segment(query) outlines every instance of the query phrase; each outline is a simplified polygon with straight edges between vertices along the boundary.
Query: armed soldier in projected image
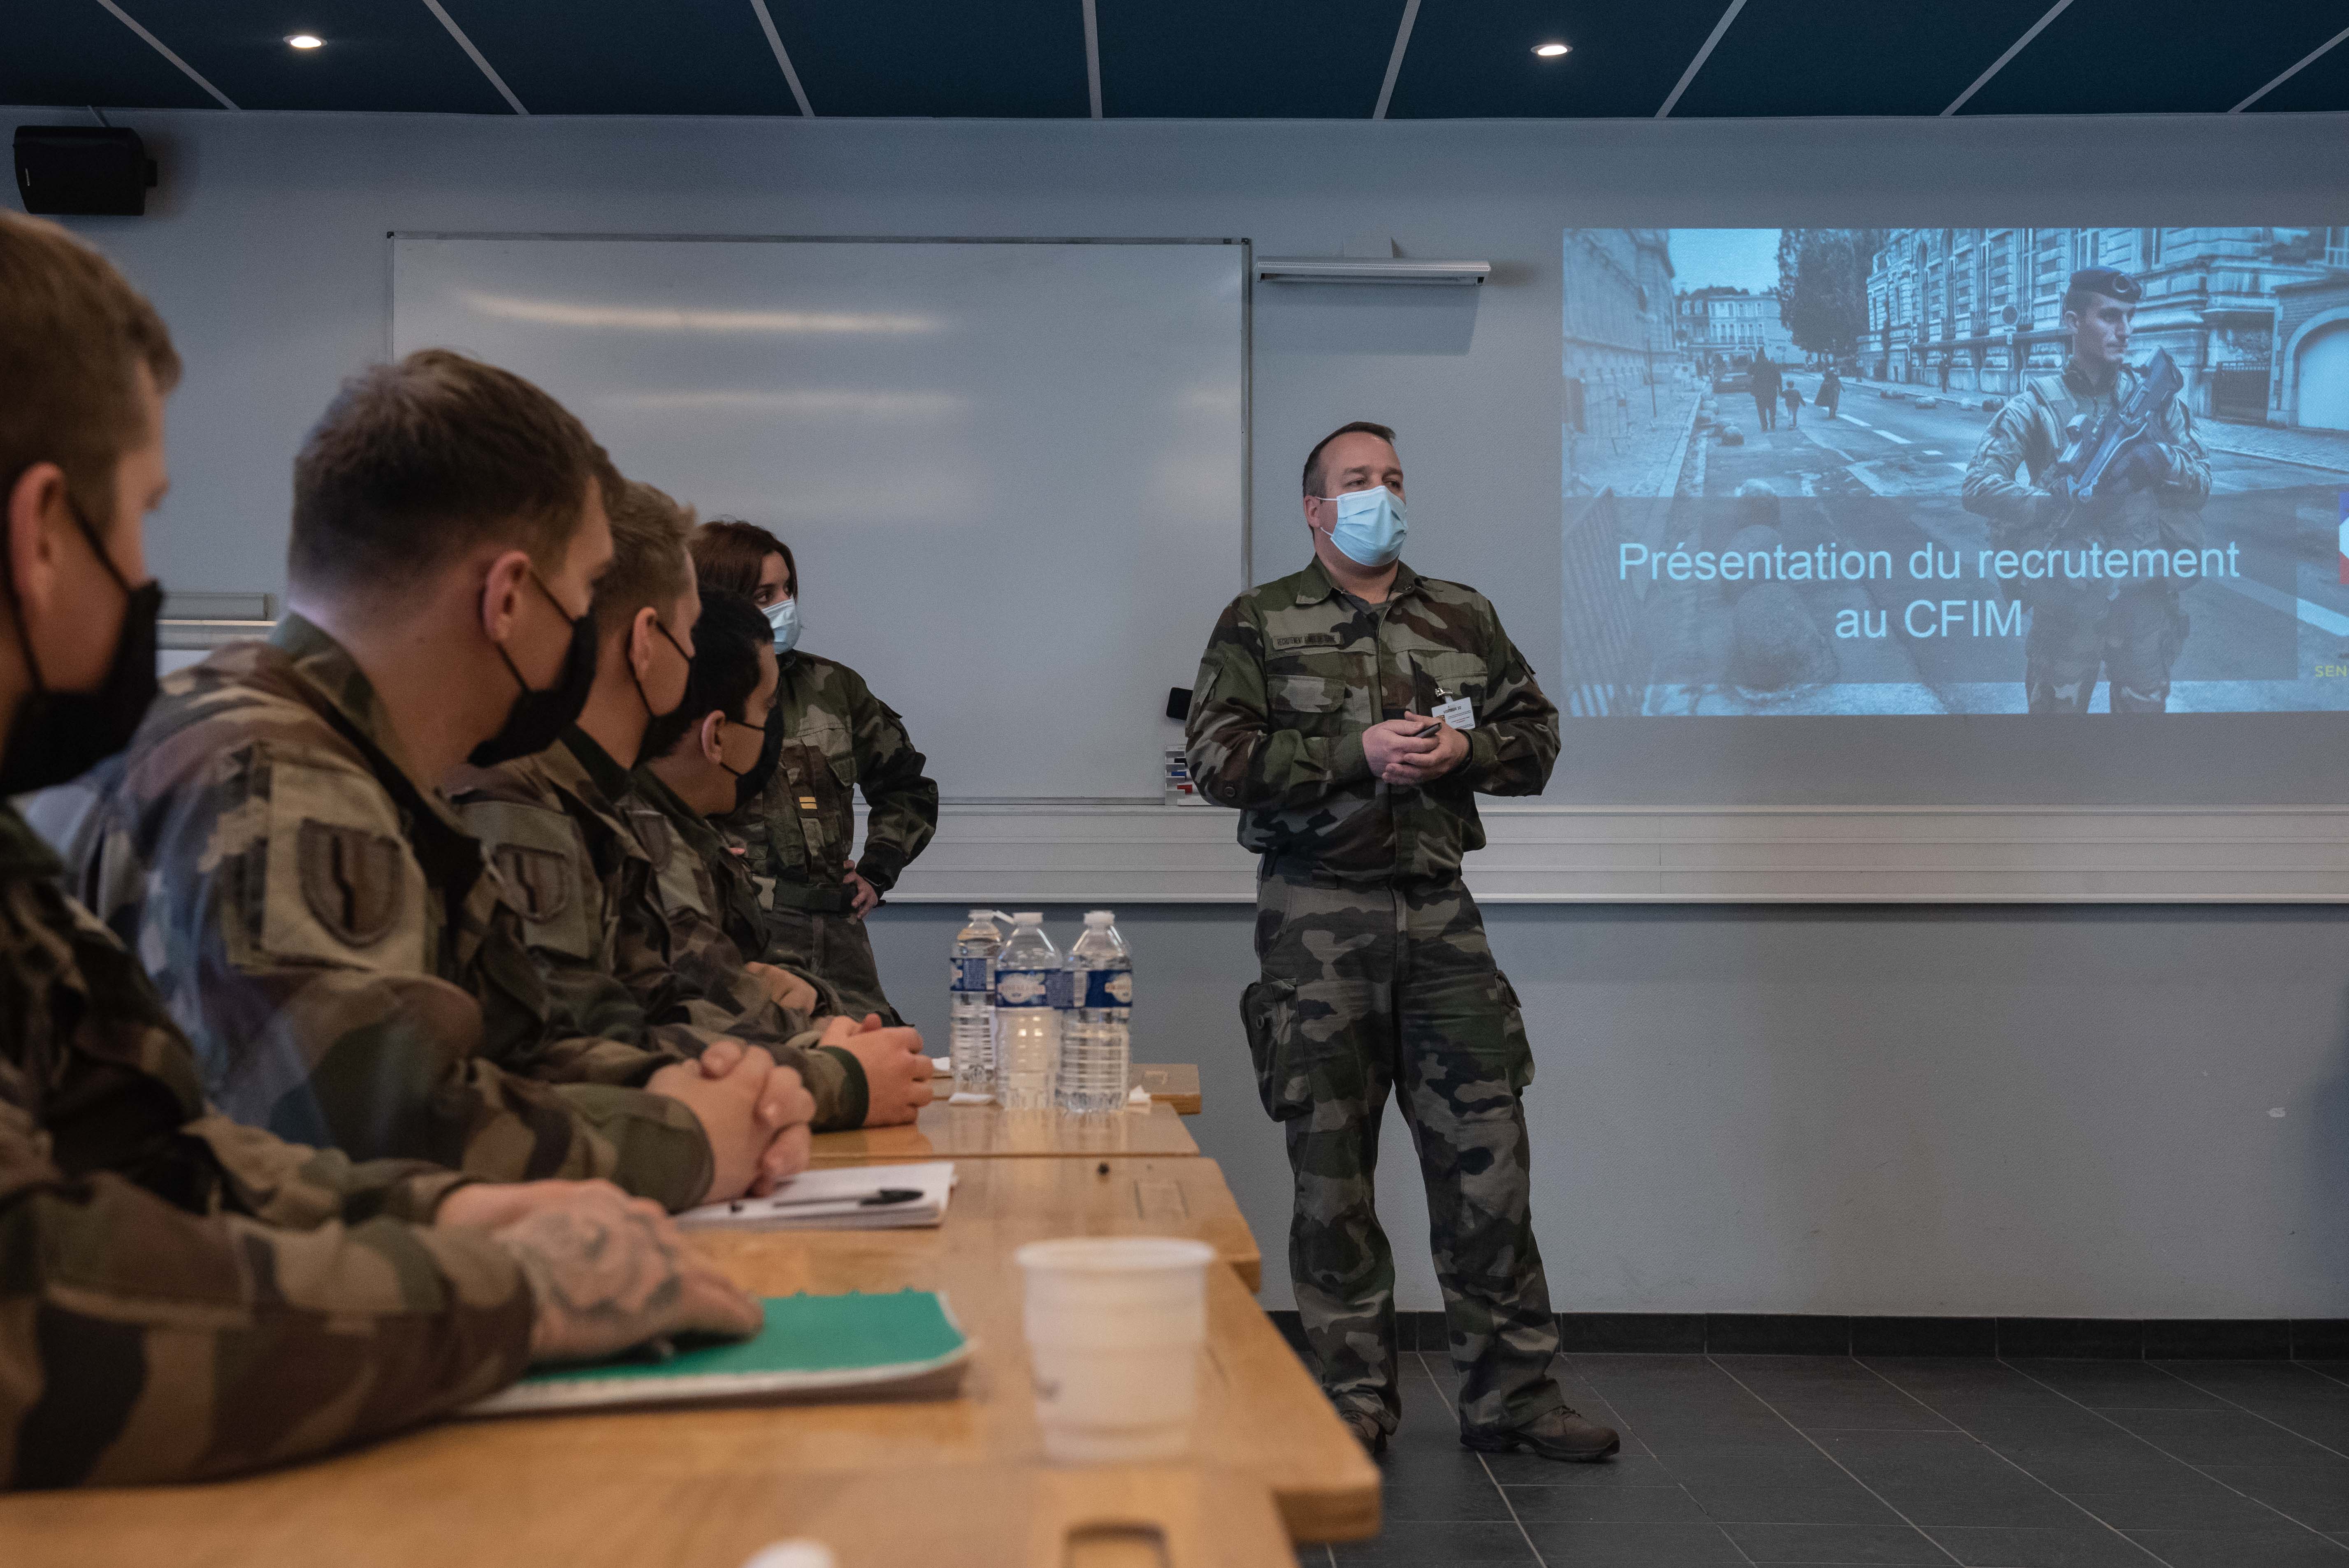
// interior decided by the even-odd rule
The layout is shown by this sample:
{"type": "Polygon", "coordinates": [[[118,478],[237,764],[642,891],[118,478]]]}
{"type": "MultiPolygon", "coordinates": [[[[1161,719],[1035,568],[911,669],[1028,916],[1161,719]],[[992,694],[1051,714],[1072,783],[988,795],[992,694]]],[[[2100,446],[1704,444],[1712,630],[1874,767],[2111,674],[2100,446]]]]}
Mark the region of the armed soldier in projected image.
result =
{"type": "MultiPolygon", "coordinates": [[[[2064,300],[2063,321],[2071,336],[2069,357],[2060,375],[2033,377],[1992,419],[1962,480],[1965,508],[1990,520],[1992,544],[2001,549],[2194,549],[2202,542],[2199,511],[2211,488],[2209,465],[2182,398],[2178,371],[2162,352],[2142,372],[2125,362],[2141,286],[2130,276],[2106,267],[2075,272],[2064,300]]],[[[2112,713],[2161,713],[2168,706],[2172,669],[2190,625],[2176,583],[2165,577],[2054,581],[2026,584],[2022,593],[2032,617],[2025,645],[2027,707],[2033,714],[2086,713],[2101,674],[2109,678],[2112,713]]]]}

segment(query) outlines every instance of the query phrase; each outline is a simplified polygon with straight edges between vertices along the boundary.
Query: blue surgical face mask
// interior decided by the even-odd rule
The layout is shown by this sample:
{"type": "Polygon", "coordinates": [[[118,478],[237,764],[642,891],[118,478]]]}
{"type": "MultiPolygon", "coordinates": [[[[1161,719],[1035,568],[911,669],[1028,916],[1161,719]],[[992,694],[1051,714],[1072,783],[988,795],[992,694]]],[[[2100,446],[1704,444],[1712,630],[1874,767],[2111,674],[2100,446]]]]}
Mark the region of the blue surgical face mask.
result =
{"type": "Polygon", "coordinates": [[[1409,529],[1403,502],[1383,486],[1322,499],[1333,500],[1338,517],[1330,535],[1334,545],[1350,560],[1366,568],[1381,568],[1394,562],[1400,555],[1409,529]]]}
{"type": "Polygon", "coordinates": [[[774,648],[779,656],[792,651],[800,638],[801,624],[796,598],[792,597],[780,600],[764,607],[763,612],[772,630],[774,648]]]}

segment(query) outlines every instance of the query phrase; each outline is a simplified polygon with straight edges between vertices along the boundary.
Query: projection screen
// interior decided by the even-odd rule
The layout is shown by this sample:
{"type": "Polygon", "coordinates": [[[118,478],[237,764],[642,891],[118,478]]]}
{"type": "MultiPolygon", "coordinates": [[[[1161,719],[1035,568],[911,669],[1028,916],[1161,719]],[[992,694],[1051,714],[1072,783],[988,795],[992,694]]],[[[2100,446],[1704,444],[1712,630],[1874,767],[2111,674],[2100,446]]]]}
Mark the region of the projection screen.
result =
{"type": "Polygon", "coordinates": [[[2313,712],[2349,707],[2349,229],[2322,228],[1568,230],[1564,234],[1562,707],[1577,717],[2313,712]]]}

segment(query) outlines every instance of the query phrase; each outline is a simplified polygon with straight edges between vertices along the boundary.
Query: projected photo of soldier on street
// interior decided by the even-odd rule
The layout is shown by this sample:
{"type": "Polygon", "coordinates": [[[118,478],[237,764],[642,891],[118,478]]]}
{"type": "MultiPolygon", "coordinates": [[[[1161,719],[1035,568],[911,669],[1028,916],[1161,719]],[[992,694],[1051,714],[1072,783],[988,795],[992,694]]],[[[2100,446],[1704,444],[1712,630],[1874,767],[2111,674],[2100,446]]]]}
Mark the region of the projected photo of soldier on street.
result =
{"type": "Polygon", "coordinates": [[[2349,228],[1565,230],[1563,320],[1563,707],[1573,716],[2036,714],[2349,710],[2349,228]]]}

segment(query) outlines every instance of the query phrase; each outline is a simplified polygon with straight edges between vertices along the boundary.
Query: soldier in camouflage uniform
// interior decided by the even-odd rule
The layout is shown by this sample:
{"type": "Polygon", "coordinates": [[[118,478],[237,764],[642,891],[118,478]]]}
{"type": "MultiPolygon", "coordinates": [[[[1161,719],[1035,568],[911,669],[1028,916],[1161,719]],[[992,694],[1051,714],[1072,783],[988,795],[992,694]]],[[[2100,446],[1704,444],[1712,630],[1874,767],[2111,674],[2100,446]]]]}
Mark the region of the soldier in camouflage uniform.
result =
{"type": "Polygon", "coordinates": [[[851,1014],[873,1013],[898,1021],[883,991],[864,918],[936,833],[938,794],[897,713],[872,694],[861,676],[844,665],[797,649],[800,583],[789,548],[762,528],[722,519],[695,531],[693,550],[702,587],[742,594],[764,610],[774,630],[780,680],[769,723],[781,727],[777,768],[758,801],[725,819],[722,825],[745,843],[753,874],[767,881],[772,941],[834,985],[851,1014]],[[854,857],[854,792],[860,789],[868,808],[864,850],[854,857]]]}
{"type": "Polygon", "coordinates": [[[595,612],[600,630],[597,674],[580,722],[547,751],[488,769],[459,769],[450,789],[460,814],[525,895],[525,935],[551,989],[574,1001],[570,1013],[579,1026],[609,1037],[667,1042],[693,1055],[719,1035],[759,1044],[798,1068],[816,1099],[819,1131],[905,1120],[928,1099],[929,1065],[914,1030],[866,1031],[833,1017],[818,1027],[779,998],[790,976],[748,961],[718,922],[673,908],[660,893],[654,849],[638,832],[635,781],[619,758],[636,758],[651,724],[673,712],[685,697],[700,606],[684,542],[690,514],[650,485],[626,484],[612,511],[614,563],[596,586],[595,612]]]}
{"type": "Polygon", "coordinates": [[[1208,799],[1241,810],[1239,841],[1261,856],[1256,944],[1263,977],[1245,991],[1240,1007],[1266,1109],[1284,1128],[1297,1189],[1288,1256],[1301,1318],[1326,1392],[1374,1452],[1399,1419],[1392,1257],[1374,1210],[1373,1175],[1385,1100],[1395,1090],[1417,1145],[1459,1387],[1463,1443],[1498,1452],[1522,1445],[1557,1460],[1596,1460],[1616,1451],[1617,1435],[1568,1409],[1550,1368],[1559,1340],[1530,1220],[1528,1139],[1520,1096],[1535,1070],[1516,995],[1494,962],[1476,907],[1459,878],[1463,856],[1485,843],[1473,794],[1533,795],[1544,787],[1559,747],[1557,715],[1483,596],[1401,563],[1402,474],[1386,428],[1355,423],[1318,444],[1305,465],[1305,511],[1317,560],[1303,571],[1244,593],[1223,613],[1199,670],[1187,725],[1189,768],[1208,799]]]}
{"type": "MultiPolygon", "coordinates": [[[[714,589],[703,597],[693,676],[678,712],[653,724],[628,805],[631,818],[657,870],[656,891],[675,921],[715,926],[740,950],[757,954],[764,946],[769,962],[784,962],[768,930],[768,906],[748,863],[747,848],[710,819],[759,797],[780,753],[768,723],[778,669],[764,616],[742,596],[714,589]]],[[[819,989],[818,1013],[842,1011],[836,990],[818,976],[809,977],[819,989]]]]}
{"type": "Polygon", "coordinates": [[[817,1101],[817,1129],[861,1126],[868,1101],[862,1067],[844,1047],[823,1048],[808,1016],[780,1006],[773,985],[748,968],[732,944],[713,927],[677,931],[654,892],[654,866],[624,807],[633,784],[615,748],[633,762],[648,722],[682,700],[692,659],[691,637],[700,610],[684,543],[687,515],[672,500],[647,484],[625,484],[610,510],[614,558],[595,589],[598,670],[580,721],[543,752],[486,768],[460,767],[450,777],[450,799],[521,902],[526,944],[570,1023],[585,1034],[698,1055],[718,1037],[751,1040],[798,1069],[817,1101]]]}
{"type": "MultiPolygon", "coordinates": [[[[2109,268],[2075,272],[2064,297],[2064,320],[2072,332],[2072,351],[2060,376],[2034,376],[1996,415],[1970,463],[1961,487],[1966,509],[1989,519],[1994,549],[2081,552],[2092,546],[2129,550],[2199,548],[2202,538],[2199,511],[2211,487],[2209,465],[2182,397],[2172,401],[2158,432],[2118,459],[2092,500],[2056,526],[2065,503],[2049,491],[2050,472],[2075,429],[2084,429],[2133,395],[2142,377],[2124,361],[2140,287],[2133,278],[2109,268]]],[[[2101,673],[2109,676],[2111,713],[2165,712],[2172,666],[2190,625],[2173,579],[2085,577],[2022,583],[2022,596],[2032,615],[2025,647],[2027,707],[2034,714],[2086,713],[2101,673]]]]}
{"type": "MultiPolygon", "coordinates": [[[[0,804],[0,1489],[194,1480],[270,1464],[386,1433],[495,1391],[532,1360],[590,1357],[673,1329],[744,1330],[757,1324],[756,1307],[688,1253],[668,1222],[604,1184],[554,1182],[497,1188],[419,1162],[354,1163],[343,1154],[290,1144],[209,1110],[191,1049],[122,944],[59,890],[60,863],[12,808],[0,804]]],[[[156,592],[144,577],[141,517],[163,489],[162,399],[179,366],[161,323],[102,260],[52,226],[0,212],[0,366],[18,399],[0,410],[0,581],[8,624],[0,633],[0,789],[36,788],[124,739],[152,696],[156,592]],[[53,564],[19,583],[8,565],[46,534],[53,564]]]]}
{"type": "Polygon", "coordinates": [[[297,465],[291,583],[296,605],[338,624],[356,649],[303,613],[288,614],[268,643],[238,644],[171,677],[127,755],[38,804],[36,820],[68,861],[77,891],[144,960],[197,1050],[210,1097],[237,1119],[362,1157],[419,1157],[490,1177],[603,1176],[674,1210],[769,1182],[805,1162],[812,1101],[795,1071],[736,1045],[698,1058],[585,1033],[550,995],[524,944],[518,900],[429,779],[493,742],[524,750],[516,726],[558,729],[579,707],[561,688],[584,639],[594,675],[585,587],[611,549],[595,477],[601,454],[569,415],[520,378],[434,350],[354,380],[312,433],[297,465]],[[543,576],[521,538],[563,563],[543,576]]]}

